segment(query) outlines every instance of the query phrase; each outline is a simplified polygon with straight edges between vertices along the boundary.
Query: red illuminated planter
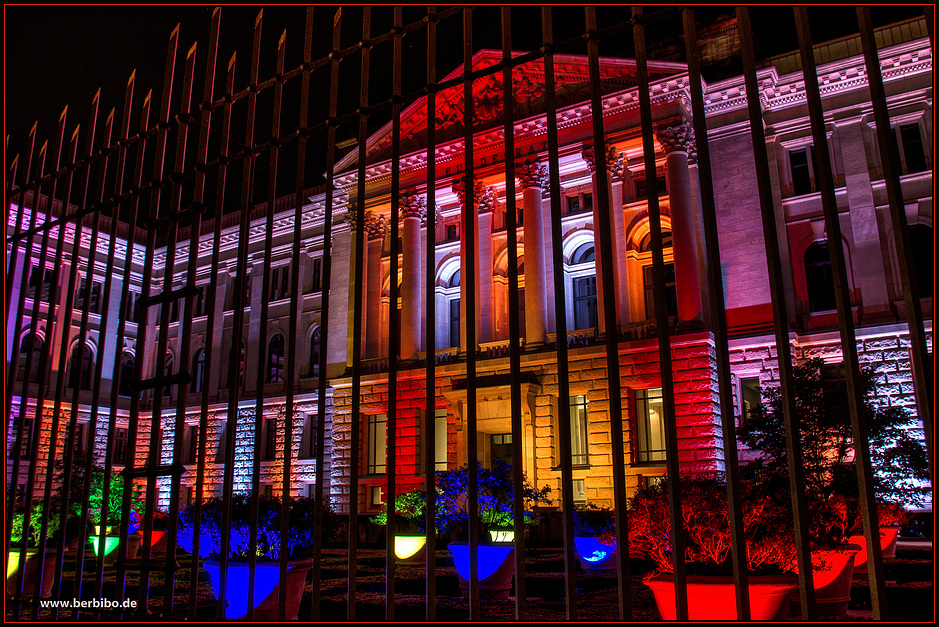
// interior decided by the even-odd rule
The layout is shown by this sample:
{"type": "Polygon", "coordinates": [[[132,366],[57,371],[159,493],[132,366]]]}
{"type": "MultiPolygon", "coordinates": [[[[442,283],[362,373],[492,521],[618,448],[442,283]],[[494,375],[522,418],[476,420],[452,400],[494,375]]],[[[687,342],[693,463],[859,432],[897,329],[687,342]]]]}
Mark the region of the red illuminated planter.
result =
{"type": "MultiPolygon", "coordinates": [[[[733,578],[728,576],[700,576],[688,575],[687,580],[688,620],[737,620],[735,588],[733,578]]],[[[789,594],[799,586],[790,576],[754,576],[748,578],[751,620],[778,620],[787,618],[789,594]]],[[[672,574],[663,574],[647,578],[643,581],[652,591],[660,614],[664,620],[676,620],[674,580],[672,574]]]]}
{"type": "MultiPolygon", "coordinates": [[[[899,527],[882,527],[879,529],[882,554],[883,559],[891,559],[896,557],[896,551],[898,536],[900,529],[899,527]]],[[[867,572],[867,551],[865,535],[849,536],[848,542],[859,545],[860,549],[855,556],[854,565],[856,572],[866,574],[867,572]]]]}
{"type": "MultiPolygon", "coordinates": [[[[842,617],[846,616],[849,603],[853,576],[854,555],[862,548],[857,545],[850,545],[842,550],[812,550],[813,580],[816,599],[816,614],[820,617],[842,617]]],[[[801,605],[798,589],[790,595],[790,615],[797,617],[801,615],[801,605]]],[[[798,574],[798,567],[794,570],[798,574]]]]}

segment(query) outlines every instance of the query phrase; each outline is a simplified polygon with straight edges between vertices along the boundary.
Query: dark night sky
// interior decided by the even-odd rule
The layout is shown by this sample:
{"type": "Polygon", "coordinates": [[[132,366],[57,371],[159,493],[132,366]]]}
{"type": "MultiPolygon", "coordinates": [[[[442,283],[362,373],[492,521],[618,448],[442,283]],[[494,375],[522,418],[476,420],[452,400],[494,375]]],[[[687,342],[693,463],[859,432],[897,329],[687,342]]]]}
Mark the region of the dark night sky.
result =
{"type": "MultiPolygon", "coordinates": [[[[91,100],[96,90],[101,86],[103,113],[116,106],[119,114],[126,82],[132,70],[137,69],[136,104],[151,87],[156,98],[160,94],[169,34],[178,22],[182,27],[177,59],[182,59],[192,42],[198,40],[204,52],[212,8],[188,6],[5,6],[5,109],[4,132],[10,144],[4,160],[8,169],[16,152],[25,152],[27,134],[34,121],[39,120],[39,142],[52,137],[59,114],[69,104],[66,132],[68,137],[77,123],[86,128],[91,100]]],[[[299,64],[304,8],[278,6],[265,9],[262,46],[269,68],[262,63],[261,79],[271,76],[275,42],[284,28],[288,28],[288,69],[299,64]]],[[[233,50],[237,49],[239,76],[246,76],[253,22],[259,8],[255,7],[224,7],[222,14],[222,38],[218,64],[224,67],[233,50]]],[[[752,13],[759,53],[772,54],[795,48],[791,11],[785,6],[752,13]]],[[[839,9],[812,9],[816,42],[857,32],[852,8],[839,9]]],[[[513,16],[513,35],[516,49],[529,50],[540,45],[539,13],[534,9],[517,9],[513,16]]],[[[500,47],[498,13],[494,7],[483,7],[474,13],[474,34],[478,47],[500,47]]],[[[442,32],[438,54],[438,77],[447,74],[461,61],[459,42],[461,32],[442,32]]],[[[571,7],[559,11],[554,20],[558,40],[584,32],[582,9],[571,7]]],[[[317,7],[314,12],[320,26],[315,30],[318,55],[328,48],[328,33],[335,7],[317,7]]],[[[922,13],[921,9],[886,7],[874,11],[876,23],[898,21],[922,13]]],[[[357,8],[349,7],[343,17],[343,47],[356,42],[359,28],[357,8]]],[[[391,18],[389,6],[374,9],[375,32],[381,32],[379,24],[391,18]]],[[[601,9],[600,24],[605,25],[603,10],[612,19],[622,20],[624,7],[601,9]]],[[[414,6],[405,11],[405,23],[420,18],[424,8],[414,6]]],[[[609,43],[601,43],[601,54],[624,53],[609,43]]],[[[424,82],[422,72],[405,72],[405,80],[424,82]]],[[[354,101],[357,85],[350,79],[344,92],[354,101]]],[[[411,41],[414,55],[423,55],[422,42],[411,41]]],[[[196,75],[204,73],[204,57],[198,56],[196,75]]],[[[238,79],[236,89],[242,89],[247,79],[238,79]]],[[[374,63],[389,62],[376,54],[374,63]]]]}

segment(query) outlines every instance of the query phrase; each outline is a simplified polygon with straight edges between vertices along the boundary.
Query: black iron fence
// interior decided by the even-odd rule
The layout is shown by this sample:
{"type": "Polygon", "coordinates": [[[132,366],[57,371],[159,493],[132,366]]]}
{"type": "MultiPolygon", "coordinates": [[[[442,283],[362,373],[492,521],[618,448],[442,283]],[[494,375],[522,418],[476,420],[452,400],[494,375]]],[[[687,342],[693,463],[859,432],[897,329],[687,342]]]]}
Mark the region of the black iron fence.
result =
{"type": "MultiPolygon", "coordinates": [[[[7,181],[7,529],[40,527],[31,548],[28,531],[8,544],[7,613],[12,618],[131,616],[129,608],[39,609],[39,598],[136,598],[137,606],[170,619],[225,614],[229,556],[244,522],[249,548],[276,541],[282,578],[289,571],[292,521],[284,499],[279,534],[266,537],[265,493],[312,497],[310,585],[300,618],[320,619],[324,529],[330,500],[346,521],[347,619],[357,618],[360,513],[402,491],[398,469],[409,441],[399,391],[423,371],[421,440],[428,555],[436,555],[434,474],[440,459],[433,409],[449,406],[437,378],[443,368],[462,377],[458,437],[451,412],[447,464],[486,459],[479,447],[480,381],[488,358],[506,360],[512,460],[525,460],[530,354],[548,354],[556,371],[556,399],[571,398],[570,352],[595,346],[608,391],[609,432],[620,620],[632,617],[627,470],[629,431],[623,352],[629,341],[656,341],[659,373],[674,373],[672,343],[687,330],[670,322],[658,176],[643,181],[649,226],[655,319],[641,323],[643,333],[597,333],[588,340],[522,347],[519,315],[508,315],[507,345],[479,350],[476,255],[462,254],[462,350],[438,354],[438,248],[457,232],[425,236],[421,351],[400,360],[404,309],[393,306],[410,286],[388,281],[385,343],[379,356],[362,344],[369,342],[368,215],[386,197],[388,276],[397,278],[409,241],[400,196],[406,188],[423,190],[428,234],[434,228],[443,177],[436,165],[442,147],[459,146],[463,181],[481,172],[479,129],[502,130],[506,248],[518,250],[516,185],[523,126],[532,110],[517,88],[521,67],[537,61],[545,79],[539,93],[544,142],[550,266],[564,268],[563,139],[571,97],[569,55],[578,55],[587,72],[578,93],[590,126],[583,144],[606,146],[610,132],[601,115],[611,88],[601,59],[616,55],[635,59],[619,89],[635,89],[637,154],[628,157],[632,171],[657,171],[652,87],[664,60],[687,64],[683,109],[694,132],[704,249],[707,325],[694,327],[713,340],[719,416],[736,416],[714,186],[701,74],[740,64],[755,168],[779,375],[788,434],[796,430],[785,243],[780,241],[754,42],[767,35],[753,30],[747,8],[722,14],[732,27],[726,48],[704,47],[697,33],[717,19],[694,10],[571,9],[308,9],[304,26],[281,36],[274,51],[261,47],[262,13],[255,20],[246,82],[236,74],[236,57],[218,59],[222,9],[213,11],[208,39],[178,57],[178,29],[170,37],[163,85],[142,97],[131,75],[121,110],[108,112],[97,95],[87,125],[69,135],[65,112],[47,141],[34,126],[27,151],[13,158],[7,181]],[[119,527],[116,563],[69,546],[60,524],[86,539],[95,520],[105,528],[110,518],[119,527]],[[369,453],[358,425],[379,374],[384,389],[385,453],[369,453]],[[200,553],[218,542],[218,601],[199,597],[200,553]],[[499,113],[486,119],[474,90],[481,83],[495,85],[499,113]],[[54,554],[53,566],[27,581],[26,556],[54,554]],[[179,510],[190,515],[190,561],[181,560],[179,510]],[[334,409],[343,394],[352,417],[341,433],[334,409]],[[425,177],[402,171],[404,156],[423,158],[425,177]],[[500,50],[490,65],[474,64],[474,55],[484,46],[500,50]],[[314,239],[319,252],[317,269],[299,262],[314,239]],[[139,557],[127,546],[138,523],[142,540],[139,557]],[[388,142],[375,149],[370,140],[385,122],[388,142]],[[268,422],[272,403],[280,406],[281,424],[268,422]],[[214,539],[198,530],[213,524],[223,531],[214,539]],[[304,330],[313,316],[320,344],[304,330]],[[163,530],[167,542],[158,555],[154,538],[163,530]],[[380,182],[368,169],[388,162],[380,182]],[[382,461],[384,478],[364,477],[382,461]],[[246,511],[238,508],[236,494],[249,494],[246,511]],[[207,497],[220,497],[221,508],[208,510],[207,497]],[[282,343],[268,342],[275,321],[282,343]],[[404,115],[423,124],[401,129],[404,115]],[[442,124],[440,111],[456,116],[451,125],[442,124]],[[338,258],[340,236],[352,242],[338,258]],[[291,453],[303,447],[312,464],[291,453]]],[[[857,16],[901,282],[918,409],[932,461],[931,365],[900,182],[900,172],[869,9],[858,9],[857,16]]],[[[837,242],[841,235],[809,18],[816,10],[797,9],[788,50],[800,49],[826,235],[837,242]]],[[[566,618],[579,617],[574,536],[575,491],[570,403],[555,403],[566,618]]],[[[867,442],[850,283],[841,246],[830,246],[831,264],[854,442],[867,442]]],[[[797,439],[789,436],[787,452],[803,617],[814,617],[808,510],[797,439]]],[[[887,617],[872,471],[866,446],[854,446],[875,619],[887,617]]],[[[720,421],[736,588],[746,590],[747,574],[734,420],[720,421]]],[[[601,326],[621,329],[614,281],[618,230],[609,211],[600,210],[594,223],[601,326]]],[[[515,616],[527,616],[524,463],[514,465],[515,616]]],[[[683,472],[673,377],[661,375],[666,475],[675,479],[683,472]]],[[[482,617],[477,524],[469,524],[469,618],[482,617]]],[[[395,517],[387,517],[385,618],[396,618],[395,517]]],[[[472,189],[466,189],[458,235],[466,252],[481,245],[472,189]]],[[[672,533],[678,618],[687,618],[682,533],[672,533]]],[[[426,560],[425,617],[437,617],[437,563],[426,560]]],[[[570,301],[559,295],[552,302],[555,338],[569,335],[570,301]]],[[[611,207],[609,170],[596,167],[593,206],[611,207]]],[[[508,255],[508,303],[520,303],[518,257],[508,255]]],[[[477,476],[467,473],[468,520],[481,517],[477,476]]],[[[671,528],[682,529],[680,481],[670,481],[671,528]]],[[[749,596],[737,593],[737,616],[750,617],[749,596]]],[[[565,294],[564,274],[556,270],[549,293],[565,294]]],[[[279,619],[289,615],[286,586],[279,587],[279,619]]],[[[257,550],[250,550],[250,580],[261,577],[257,550]]],[[[254,617],[257,587],[247,589],[247,617],[254,617]]]]}

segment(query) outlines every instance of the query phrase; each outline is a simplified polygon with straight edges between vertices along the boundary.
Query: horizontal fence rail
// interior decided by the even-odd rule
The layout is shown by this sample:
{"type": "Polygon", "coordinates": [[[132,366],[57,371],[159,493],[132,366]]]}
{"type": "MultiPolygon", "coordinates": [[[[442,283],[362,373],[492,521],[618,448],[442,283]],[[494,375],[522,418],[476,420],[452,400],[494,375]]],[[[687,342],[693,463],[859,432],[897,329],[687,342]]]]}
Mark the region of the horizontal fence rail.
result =
{"type": "Polygon", "coordinates": [[[866,543],[872,617],[887,620],[887,585],[879,532],[887,479],[879,422],[886,406],[925,465],[899,484],[901,505],[932,508],[932,275],[918,269],[932,232],[932,105],[931,14],[876,28],[869,8],[837,13],[858,27],[829,33],[833,8],[737,9],[310,7],[300,23],[270,35],[263,10],[251,22],[224,24],[228,9],[216,8],[189,49],[178,26],[169,36],[162,84],[143,94],[132,73],[122,95],[95,94],[87,124],[71,129],[67,108],[51,130],[34,125],[6,177],[6,618],[16,620],[210,619],[299,620],[626,620],[702,618],[689,591],[702,555],[701,520],[723,520],[718,559],[736,590],[722,618],[760,618],[749,593],[755,562],[784,555],[793,614],[811,620],[829,615],[816,591],[815,530],[855,527],[866,543]],[[806,438],[812,407],[800,396],[807,362],[844,396],[842,464],[833,469],[848,487],[819,498],[806,438]],[[769,557],[755,556],[753,499],[770,499],[766,486],[783,487],[778,521],[787,534],[769,557]],[[743,444],[753,419],[778,410],[777,458],[743,444]],[[654,615],[641,577],[672,582],[654,615]],[[830,522],[835,503],[855,503],[858,521],[830,522]],[[402,555],[405,541],[423,545],[417,555],[402,555]],[[588,534],[602,537],[590,551],[580,544],[588,534]],[[702,506],[700,486],[718,486],[702,506]]]}

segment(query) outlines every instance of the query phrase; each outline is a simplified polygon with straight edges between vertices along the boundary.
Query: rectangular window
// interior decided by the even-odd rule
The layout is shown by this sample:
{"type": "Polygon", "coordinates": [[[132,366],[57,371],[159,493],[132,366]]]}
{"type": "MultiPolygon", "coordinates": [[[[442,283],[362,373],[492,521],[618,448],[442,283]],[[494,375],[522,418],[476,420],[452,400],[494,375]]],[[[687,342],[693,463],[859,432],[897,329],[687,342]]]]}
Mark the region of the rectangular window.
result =
{"type": "Polygon", "coordinates": [[[641,390],[636,391],[637,447],[638,463],[644,463],[662,461],[666,460],[664,413],[664,408],[662,388],[641,390]]]}
{"type": "Polygon", "coordinates": [[[202,285],[197,287],[199,293],[196,295],[195,312],[194,317],[206,316],[208,312],[208,285],[202,285]]]}
{"type": "MultiPolygon", "coordinates": [[[[447,471],[447,409],[439,408],[434,411],[434,471],[447,471]]],[[[423,420],[425,421],[420,430],[420,446],[416,474],[425,475],[426,456],[429,449],[428,442],[427,414],[424,412],[423,420]]]]}
{"type": "Polygon", "coordinates": [[[576,503],[583,503],[587,500],[586,496],[585,479],[574,479],[572,482],[572,489],[573,501],[576,503]]]}
{"type": "Polygon", "coordinates": [[[739,396],[740,400],[739,409],[740,423],[742,424],[749,419],[750,413],[761,405],[761,394],[759,380],[759,376],[755,377],[741,377],[739,380],[739,396]]]}
{"type": "Polygon", "coordinates": [[[122,319],[127,322],[137,323],[137,302],[139,295],[136,291],[131,290],[126,293],[121,311],[122,319]]]}
{"type": "Polygon", "coordinates": [[[491,452],[491,458],[493,461],[498,460],[511,464],[514,456],[512,433],[506,433],[504,434],[493,434],[490,436],[491,452]]]}
{"type": "Polygon", "coordinates": [[[316,453],[315,413],[307,413],[305,416],[301,442],[300,449],[300,459],[315,459],[316,453]]]}
{"type": "Polygon", "coordinates": [[[270,302],[289,298],[289,282],[290,266],[287,265],[272,269],[269,297],[268,300],[270,302]]]}
{"type": "Polygon", "coordinates": [[[571,196],[567,198],[567,213],[576,213],[580,211],[580,198],[577,196],[571,196]]]}
{"type": "Polygon", "coordinates": [[[180,486],[180,497],[181,505],[192,505],[195,500],[195,494],[196,492],[194,486],[184,484],[180,486]]]}
{"type": "MultiPolygon", "coordinates": [[[[40,300],[44,302],[50,302],[53,270],[49,269],[45,269],[42,273],[40,297],[40,300]]],[[[35,299],[37,289],[40,283],[40,271],[39,266],[35,265],[31,269],[27,291],[27,297],[31,299],[35,299]]]]}
{"type": "Polygon", "coordinates": [[[572,466],[584,466],[589,465],[588,444],[588,431],[587,404],[585,395],[570,396],[571,453],[572,466]]]}
{"type": "Polygon", "coordinates": [[[262,436],[261,443],[262,447],[261,456],[262,461],[274,460],[276,451],[276,418],[267,418],[263,420],[262,429],[262,436]]]}
{"type": "Polygon", "coordinates": [[[903,160],[906,166],[905,173],[913,173],[925,171],[928,169],[922,138],[920,131],[919,124],[914,123],[900,126],[899,131],[903,160]]]}
{"type": "Polygon", "coordinates": [[[449,319],[450,317],[449,331],[450,347],[460,347],[460,298],[450,300],[449,304],[450,306],[449,319]]]}
{"type": "Polygon", "coordinates": [[[376,414],[367,416],[367,428],[366,445],[367,449],[366,460],[366,474],[372,475],[377,474],[381,474],[386,472],[386,438],[387,418],[385,414],[376,414]]]}
{"type": "Polygon", "coordinates": [[[592,197],[592,193],[586,193],[582,195],[584,200],[583,205],[583,211],[592,211],[593,207],[592,197]]]}
{"type": "Polygon", "coordinates": [[[456,224],[450,224],[446,226],[446,241],[454,241],[459,239],[458,228],[456,224]]]}
{"type": "Polygon", "coordinates": [[[184,434],[182,456],[182,464],[189,465],[197,463],[198,455],[198,425],[185,424],[184,429],[184,434]]]}
{"type": "Polygon", "coordinates": [[[25,418],[22,425],[21,448],[20,456],[22,460],[26,460],[30,459],[31,451],[32,435],[34,420],[30,418],[25,418]]]}
{"type": "MultiPolygon", "coordinates": [[[[99,306],[101,295],[102,286],[100,282],[92,281],[92,287],[89,299],[88,312],[97,314],[99,311],[99,306]]],[[[84,309],[87,286],[87,278],[82,278],[79,290],[76,295],[75,307],[79,309],[84,309]]]]}
{"type": "Polygon", "coordinates": [[[313,260],[312,273],[312,278],[309,291],[306,293],[317,293],[322,291],[322,257],[319,257],[313,260]]]}
{"type": "MultiPolygon", "coordinates": [[[[673,263],[667,263],[665,267],[667,310],[667,316],[677,316],[677,292],[675,271],[673,263]]],[[[643,266],[643,276],[645,292],[646,315],[649,320],[655,319],[656,315],[655,311],[653,267],[652,265],[643,266]]]]}
{"type": "Polygon", "coordinates": [[[597,302],[597,291],[596,276],[574,278],[573,285],[574,313],[574,328],[578,330],[596,328],[598,319],[597,302]]]}
{"type": "Polygon", "coordinates": [[[125,428],[116,428],[114,436],[114,446],[112,460],[114,464],[122,465],[126,464],[128,436],[128,430],[125,428]]]}

